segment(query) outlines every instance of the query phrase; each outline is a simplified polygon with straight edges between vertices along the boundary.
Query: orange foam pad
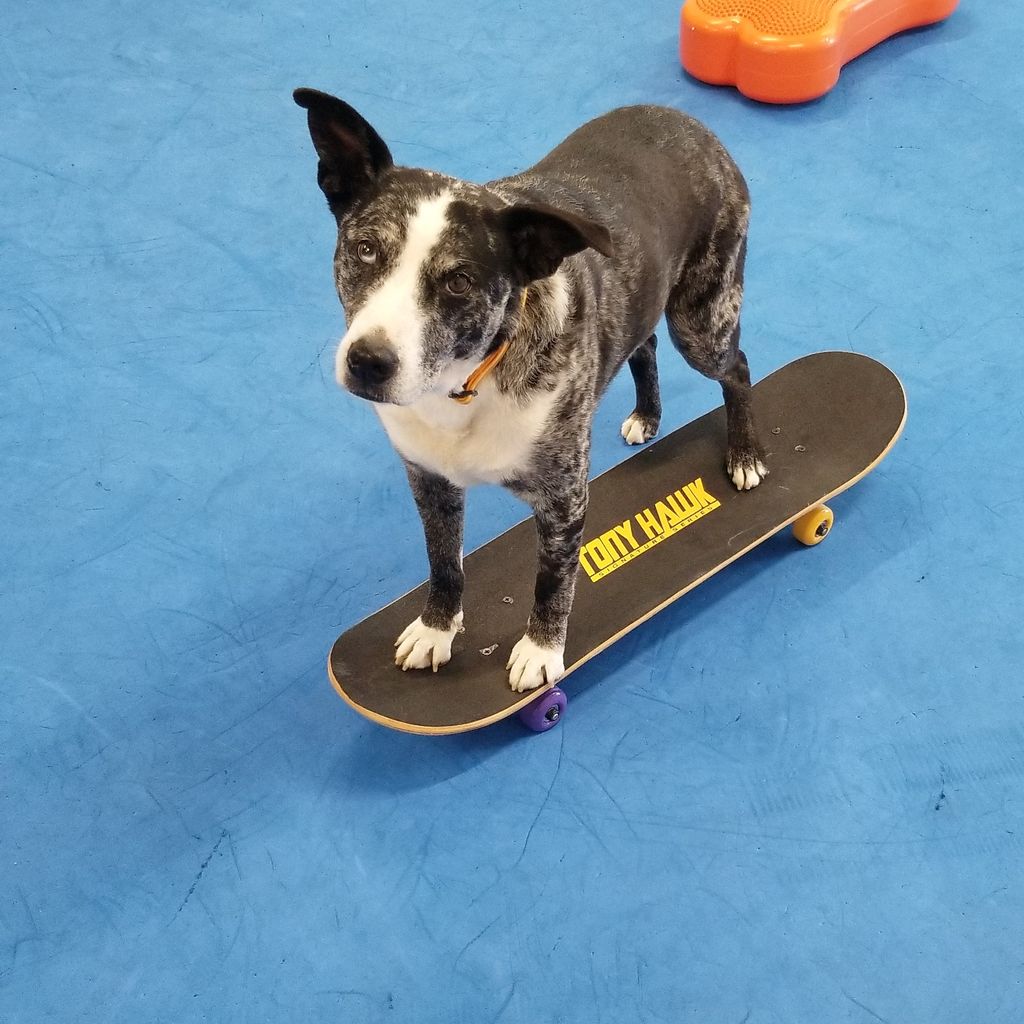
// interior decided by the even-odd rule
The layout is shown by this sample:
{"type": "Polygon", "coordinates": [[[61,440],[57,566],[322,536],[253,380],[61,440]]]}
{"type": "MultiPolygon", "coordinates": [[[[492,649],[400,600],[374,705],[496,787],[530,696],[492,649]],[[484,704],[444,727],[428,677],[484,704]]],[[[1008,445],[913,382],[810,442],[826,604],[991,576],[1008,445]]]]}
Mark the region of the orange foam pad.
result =
{"type": "Polygon", "coordinates": [[[945,19],[955,10],[958,0],[686,0],[681,13],[680,53],[683,66],[693,76],[708,83],[734,85],[747,97],[770,103],[796,103],[818,98],[835,86],[843,65],[895,33],[945,19]]]}

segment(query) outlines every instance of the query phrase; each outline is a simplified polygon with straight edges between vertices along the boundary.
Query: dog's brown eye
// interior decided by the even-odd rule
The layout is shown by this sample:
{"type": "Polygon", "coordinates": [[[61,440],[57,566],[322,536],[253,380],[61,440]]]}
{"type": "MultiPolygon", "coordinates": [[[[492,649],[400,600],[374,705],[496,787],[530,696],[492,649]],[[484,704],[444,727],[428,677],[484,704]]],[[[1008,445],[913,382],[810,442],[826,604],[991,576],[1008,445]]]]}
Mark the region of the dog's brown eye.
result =
{"type": "Polygon", "coordinates": [[[377,258],[378,252],[376,245],[372,242],[364,239],[357,243],[356,251],[359,259],[366,264],[371,264],[375,262],[377,258]]]}
{"type": "Polygon", "coordinates": [[[468,275],[462,272],[456,272],[448,276],[446,283],[447,288],[452,294],[461,296],[466,294],[470,289],[472,285],[472,281],[468,275]]]}

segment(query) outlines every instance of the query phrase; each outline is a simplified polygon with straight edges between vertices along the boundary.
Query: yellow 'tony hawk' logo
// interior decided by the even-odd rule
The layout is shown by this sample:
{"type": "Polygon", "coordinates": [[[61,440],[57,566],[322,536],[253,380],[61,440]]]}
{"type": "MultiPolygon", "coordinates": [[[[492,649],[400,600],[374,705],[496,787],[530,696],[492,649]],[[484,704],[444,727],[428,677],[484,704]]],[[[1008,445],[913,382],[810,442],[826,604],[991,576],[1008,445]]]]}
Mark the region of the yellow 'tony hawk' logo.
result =
{"type": "Polygon", "coordinates": [[[647,551],[668,537],[691,525],[704,516],[720,507],[720,502],[706,491],[700,477],[656,502],[653,508],[646,508],[582,546],[580,554],[580,563],[592,581],[597,582],[618,568],[647,551]]]}

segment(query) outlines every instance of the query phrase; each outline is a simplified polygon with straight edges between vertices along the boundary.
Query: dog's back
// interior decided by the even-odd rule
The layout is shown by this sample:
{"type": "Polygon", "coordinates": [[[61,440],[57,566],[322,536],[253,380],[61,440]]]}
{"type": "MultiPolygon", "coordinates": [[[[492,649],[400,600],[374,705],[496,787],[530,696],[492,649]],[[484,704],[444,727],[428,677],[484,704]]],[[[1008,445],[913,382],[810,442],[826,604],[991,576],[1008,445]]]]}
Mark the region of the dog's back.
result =
{"type": "MultiPolygon", "coordinates": [[[[572,210],[601,223],[610,230],[616,250],[611,263],[588,252],[577,259],[596,276],[599,317],[609,321],[601,306],[618,311],[613,320],[622,319],[626,347],[652,331],[690,266],[705,262],[710,249],[730,252],[745,235],[749,212],[749,192],[739,169],[717,138],[700,122],[672,108],[646,105],[618,108],[583,125],[531,168],[488,186],[511,198],[542,201],[572,210]]],[[[609,377],[629,352],[610,352],[609,377]]]]}
{"type": "Polygon", "coordinates": [[[743,216],[749,207],[749,195],[742,174],[717,138],[694,118],[670,108],[649,105],[618,108],[583,125],[531,168],[498,184],[516,192],[564,204],[604,224],[612,233],[617,246],[637,244],[655,265],[672,268],[678,279],[679,259],[701,244],[713,230],[719,210],[743,216]]]}

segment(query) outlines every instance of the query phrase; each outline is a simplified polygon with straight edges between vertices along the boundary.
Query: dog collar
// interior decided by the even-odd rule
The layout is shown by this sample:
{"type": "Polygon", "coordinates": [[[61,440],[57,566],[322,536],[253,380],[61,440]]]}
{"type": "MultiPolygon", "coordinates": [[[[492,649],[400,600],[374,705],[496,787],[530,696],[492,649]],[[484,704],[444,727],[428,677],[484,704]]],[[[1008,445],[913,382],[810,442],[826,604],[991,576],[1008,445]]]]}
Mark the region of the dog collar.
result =
{"type": "MultiPolygon", "coordinates": [[[[496,349],[487,356],[467,378],[461,391],[450,391],[449,397],[460,404],[469,404],[478,393],[478,386],[495,367],[499,364],[506,354],[511,343],[512,338],[506,338],[496,349]]],[[[524,288],[521,296],[519,312],[521,318],[525,308],[528,296],[528,288],[524,288]]]]}

